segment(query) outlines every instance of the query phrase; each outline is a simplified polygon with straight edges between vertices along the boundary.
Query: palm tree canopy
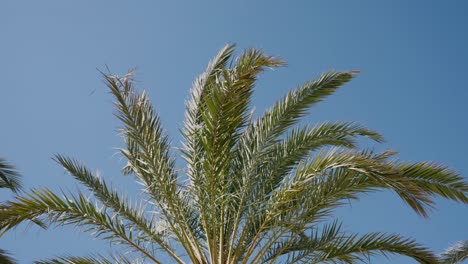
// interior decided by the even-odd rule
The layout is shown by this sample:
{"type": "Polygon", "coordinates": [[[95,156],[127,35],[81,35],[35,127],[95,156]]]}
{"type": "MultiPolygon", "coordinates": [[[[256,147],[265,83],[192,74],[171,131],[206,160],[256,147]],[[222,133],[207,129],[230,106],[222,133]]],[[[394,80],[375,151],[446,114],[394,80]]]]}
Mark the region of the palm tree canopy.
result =
{"type": "MultiPolygon", "coordinates": [[[[135,90],[132,72],[122,77],[103,73],[105,82],[115,98],[116,116],[122,123],[121,132],[125,146],[119,150],[128,162],[121,172],[133,175],[145,187],[141,205],[134,206],[120,193],[75,159],[57,155],[54,159],[94,194],[96,201],[91,201],[86,194],[55,193],[47,189],[35,190],[4,204],[0,220],[0,229],[5,232],[25,221],[40,220],[51,224],[80,226],[100,238],[126,245],[130,253],[120,262],[145,261],[165,264],[169,258],[174,263],[346,263],[366,262],[374,254],[402,254],[422,263],[438,263],[438,258],[429,250],[413,240],[396,234],[378,233],[358,234],[345,232],[340,222],[333,217],[334,209],[359,198],[360,194],[381,190],[391,190],[419,215],[427,217],[436,196],[467,204],[468,185],[461,176],[446,167],[430,162],[409,163],[397,160],[395,151],[378,153],[357,147],[356,140],[363,137],[378,142],[384,141],[380,134],[354,122],[325,122],[310,126],[297,125],[300,118],[306,115],[309,109],[355,77],[356,71],[328,72],[288,93],[258,118],[253,117],[250,103],[258,75],[266,69],[283,66],[285,62],[255,49],[246,50],[233,60],[234,45],[226,45],[212,60],[205,71],[195,81],[186,105],[185,123],[181,131],[185,142],[180,150],[187,166],[183,169],[176,168],[169,138],[165,133],[146,92],[139,93],[135,90]]],[[[81,257],[69,256],[37,263],[113,263],[101,256],[81,257]]]]}

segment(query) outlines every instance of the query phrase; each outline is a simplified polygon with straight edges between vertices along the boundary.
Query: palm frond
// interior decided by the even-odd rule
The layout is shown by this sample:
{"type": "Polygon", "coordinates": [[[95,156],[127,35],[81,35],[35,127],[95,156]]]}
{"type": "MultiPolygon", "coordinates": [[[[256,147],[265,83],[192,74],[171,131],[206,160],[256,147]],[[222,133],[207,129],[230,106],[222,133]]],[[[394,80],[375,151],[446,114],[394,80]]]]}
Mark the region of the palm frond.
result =
{"type": "MultiPolygon", "coordinates": [[[[249,207],[245,213],[252,215],[247,217],[246,223],[242,232],[252,232],[252,226],[259,226],[258,221],[265,218],[262,214],[267,212],[262,207],[270,195],[289,174],[292,169],[311,152],[318,149],[329,146],[355,147],[355,137],[361,136],[370,138],[377,141],[383,141],[382,137],[377,133],[359,125],[351,122],[344,123],[340,122],[333,123],[325,122],[312,128],[306,127],[295,129],[287,136],[282,140],[271,145],[269,149],[265,150],[261,157],[257,158],[258,164],[253,171],[243,171],[244,174],[250,174],[255,175],[255,181],[250,184],[248,189],[243,190],[248,197],[244,198],[249,207]]],[[[244,208],[238,208],[239,212],[244,208]]]]}
{"type": "Polygon", "coordinates": [[[169,139],[162,129],[160,118],[155,113],[147,95],[143,92],[140,96],[136,91],[133,86],[132,72],[123,77],[119,77],[111,75],[103,75],[107,85],[116,99],[115,103],[117,110],[116,116],[123,124],[121,131],[128,149],[122,152],[129,162],[123,172],[134,172],[147,186],[147,191],[152,195],[155,200],[164,202],[166,193],[160,193],[161,190],[156,189],[163,184],[173,192],[177,192],[176,177],[174,170],[174,159],[170,156],[169,149],[169,139]]]}
{"type": "Polygon", "coordinates": [[[113,253],[109,259],[99,254],[92,255],[88,256],[63,256],[49,259],[45,260],[35,261],[34,264],[110,264],[114,263],[125,264],[142,264],[145,262],[138,259],[131,259],[121,254],[117,253],[113,253]]]}
{"type": "Polygon", "coordinates": [[[301,161],[314,151],[326,147],[334,146],[336,147],[355,148],[355,140],[358,136],[370,138],[377,141],[383,141],[382,137],[377,133],[354,123],[344,123],[340,122],[334,123],[325,122],[312,128],[306,127],[295,129],[281,141],[271,145],[269,149],[265,151],[257,166],[255,171],[245,173],[251,173],[256,175],[257,181],[252,186],[254,192],[258,189],[263,189],[264,192],[249,194],[256,199],[261,199],[277,188],[280,182],[284,180],[297,165],[301,161]]]}
{"type": "Polygon", "coordinates": [[[21,190],[21,181],[19,173],[16,170],[14,166],[8,163],[5,159],[1,158],[0,159],[0,188],[7,188],[13,191],[13,192],[17,192],[21,190]]]}
{"type": "MultiPolygon", "coordinates": [[[[301,164],[296,168],[295,175],[291,178],[286,178],[273,192],[267,202],[260,203],[261,207],[256,207],[255,214],[249,218],[247,231],[242,238],[249,243],[239,245],[243,247],[249,247],[251,252],[258,247],[268,248],[268,245],[280,240],[285,235],[296,230],[307,230],[312,223],[325,220],[332,216],[333,209],[344,204],[348,204],[350,200],[357,200],[360,194],[383,189],[388,189],[397,193],[410,207],[423,216],[427,216],[427,210],[433,206],[433,201],[431,195],[435,194],[429,186],[421,184],[414,180],[415,175],[426,175],[419,173],[412,174],[394,162],[386,160],[395,154],[391,152],[378,154],[348,150],[332,149],[325,154],[319,154],[308,162],[301,164]],[[279,235],[272,235],[273,230],[279,235]]],[[[460,188],[451,195],[445,196],[456,201],[465,194],[463,180],[442,169],[434,170],[425,165],[423,172],[432,173],[444,173],[446,174],[432,177],[433,185],[437,186],[444,182],[460,188]]]]}
{"type": "MultiPolygon", "coordinates": [[[[301,195],[311,198],[317,197],[316,201],[324,202],[324,208],[331,209],[340,204],[339,200],[356,199],[360,193],[381,189],[389,189],[396,193],[417,213],[425,217],[428,215],[428,210],[432,208],[434,203],[433,196],[438,195],[457,201],[465,202],[467,190],[466,184],[461,177],[446,168],[427,163],[419,164],[410,168],[406,165],[393,161],[386,160],[395,153],[375,154],[371,152],[359,152],[344,150],[332,149],[325,154],[319,154],[314,158],[297,168],[295,176],[291,181],[286,181],[284,188],[279,188],[276,194],[287,193],[290,200],[295,201],[302,201],[301,195]],[[431,181],[425,181],[426,177],[430,177],[431,181]],[[324,194],[332,200],[323,197],[324,194]],[[291,199],[291,193],[295,193],[291,199]],[[340,195],[334,197],[335,193],[340,195]]],[[[320,216],[316,210],[313,215],[320,216]]]]}
{"type": "Polygon", "coordinates": [[[306,247],[297,254],[292,254],[289,258],[287,263],[360,263],[370,263],[371,256],[382,255],[387,256],[390,254],[397,254],[407,256],[421,263],[438,263],[437,257],[431,251],[412,240],[395,234],[375,233],[364,234],[360,236],[356,234],[348,235],[341,233],[332,238],[327,238],[328,243],[321,243],[318,241],[306,242],[305,245],[312,245],[313,250],[309,251],[306,247]]]}
{"type": "MultiPolygon", "coordinates": [[[[260,163],[257,159],[262,157],[261,153],[271,145],[280,136],[290,127],[296,123],[300,117],[304,116],[307,110],[314,104],[321,101],[325,97],[331,94],[342,85],[351,80],[354,76],[349,72],[330,72],[321,76],[318,80],[309,82],[303,86],[287,94],[283,99],[279,101],[261,117],[248,127],[240,138],[237,145],[238,149],[238,156],[235,162],[236,165],[233,173],[238,174],[241,169],[248,172],[254,168],[260,163]]],[[[374,132],[367,133],[366,135],[379,141],[382,140],[381,136],[374,132]]],[[[242,177],[252,177],[249,172],[242,177]]]]}
{"type": "Polygon", "coordinates": [[[91,232],[97,237],[126,245],[132,250],[139,253],[157,263],[161,263],[147,250],[145,245],[138,241],[137,236],[132,230],[128,230],[118,214],[109,215],[106,208],[99,208],[91,203],[84,195],[80,193],[76,195],[68,196],[63,193],[63,199],[59,197],[48,189],[28,193],[14,201],[7,202],[0,216],[0,231],[5,232],[15,227],[20,223],[29,220],[40,219],[46,223],[53,223],[63,225],[76,225],[85,228],[85,231],[91,232]]]}
{"type": "MultiPolygon", "coordinates": [[[[112,260],[110,260],[102,256],[98,255],[96,256],[87,256],[83,257],[69,256],[65,256],[52,259],[37,261],[33,262],[36,264],[109,264],[116,263],[112,260]]],[[[126,263],[124,262],[118,262],[121,263],[126,263]]]]}
{"type": "Polygon", "coordinates": [[[55,160],[60,164],[73,176],[91,190],[94,194],[106,207],[110,208],[128,221],[130,221],[129,226],[139,231],[138,239],[147,242],[153,242],[157,244],[176,261],[179,263],[184,263],[169,246],[167,236],[169,235],[170,231],[166,229],[163,231],[161,226],[158,226],[156,222],[144,216],[142,210],[137,210],[131,207],[129,201],[121,198],[118,193],[108,188],[105,182],[100,179],[88,169],[74,160],[60,155],[56,155],[55,160]]]}
{"type": "MultiPolygon", "coordinates": [[[[225,68],[234,51],[234,45],[228,44],[220,50],[213,60],[209,63],[207,68],[195,81],[191,90],[189,99],[186,103],[186,108],[184,126],[182,133],[185,139],[184,148],[182,149],[183,157],[187,162],[187,175],[195,187],[202,182],[202,170],[203,146],[198,138],[202,127],[203,118],[202,117],[202,109],[205,108],[203,99],[211,93],[211,87],[220,74],[225,68]]],[[[192,216],[193,221],[189,221],[192,230],[197,229],[203,229],[202,220],[198,215],[202,212],[197,208],[187,210],[192,216]]],[[[206,241],[206,230],[203,230],[204,235],[202,240],[206,241]]],[[[187,196],[197,195],[192,193],[187,193],[187,196]]],[[[205,219],[207,218],[205,214],[205,219]]]]}
{"type": "Polygon", "coordinates": [[[463,261],[468,259],[468,241],[459,241],[445,250],[441,255],[440,258],[440,262],[443,264],[453,264],[462,263],[463,261]]]}
{"type": "Polygon", "coordinates": [[[279,101],[254,122],[246,128],[237,145],[240,158],[242,158],[239,167],[242,168],[246,167],[249,168],[256,165],[255,163],[257,156],[267,148],[290,127],[296,123],[300,117],[304,116],[310,107],[335,91],[342,85],[354,78],[351,72],[328,72],[316,80],[309,82],[295,90],[288,93],[283,99],[279,101]]]}
{"type": "Polygon", "coordinates": [[[370,263],[370,257],[377,255],[383,255],[387,257],[390,254],[397,254],[410,257],[421,263],[438,263],[437,258],[431,251],[412,240],[395,234],[375,233],[371,233],[360,236],[356,234],[347,234],[342,230],[341,225],[337,220],[319,227],[314,227],[309,230],[310,235],[292,233],[285,239],[266,249],[262,259],[260,263],[275,263],[279,260],[283,260],[286,263],[306,263],[310,264],[317,263],[370,263]]]}
{"type": "Polygon", "coordinates": [[[15,264],[17,263],[15,259],[11,256],[11,254],[5,250],[1,249],[0,250],[0,263],[5,264],[15,264]]]}
{"type": "Polygon", "coordinates": [[[119,77],[103,74],[107,85],[116,99],[117,117],[123,124],[121,131],[128,149],[121,149],[121,153],[127,158],[128,164],[124,169],[125,173],[133,172],[145,186],[145,190],[152,199],[166,219],[172,232],[182,244],[188,254],[196,254],[191,256],[203,262],[204,256],[200,244],[192,232],[182,209],[188,206],[180,196],[181,191],[178,185],[178,179],[174,167],[175,162],[170,153],[169,140],[162,127],[159,116],[155,114],[149,98],[144,91],[140,96],[133,87],[132,75],[130,72],[127,76],[119,77]]]}
{"type": "Polygon", "coordinates": [[[198,154],[201,150],[201,145],[197,139],[201,127],[202,119],[201,112],[203,105],[203,99],[210,91],[210,86],[214,83],[216,78],[223,70],[234,52],[234,45],[228,44],[220,50],[213,60],[208,65],[207,69],[196,79],[190,92],[190,98],[186,103],[186,108],[184,126],[182,133],[185,139],[184,148],[183,153],[188,165],[188,169],[187,173],[189,178],[195,183],[199,177],[199,167],[193,167],[200,164],[200,158],[198,154]]]}
{"type": "MultiPolygon", "coordinates": [[[[188,176],[192,182],[193,192],[200,204],[204,206],[209,205],[210,211],[201,215],[202,224],[205,230],[208,247],[224,247],[228,238],[224,237],[225,232],[224,228],[218,229],[212,229],[216,226],[224,226],[230,221],[230,217],[226,217],[226,205],[223,201],[229,201],[220,197],[229,197],[225,195],[230,180],[228,172],[233,151],[232,150],[243,127],[247,124],[248,116],[248,108],[256,79],[256,75],[263,71],[267,67],[275,67],[283,65],[282,61],[272,57],[266,56],[259,50],[248,50],[239,56],[228,68],[224,63],[216,64],[220,67],[215,71],[210,64],[208,72],[204,73],[200,79],[208,79],[202,82],[202,86],[197,81],[192,92],[192,100],[188,103],[186,126],[184,134],[187,141],[183,151],[186,160],[189,164],[188,176]],[[197,173],[190,172],[197,166],[197,173]]],[[[226,256],[211,256],[211,258],[222,262],[226,256]]]]}
{"type": "Polygon", "coordinates": [[[464,177],[463,177],[454,171],[444,166],[431,162],[421,162],[413,163],[397,162],[395,168],[403,175],[408,178],[422,189],[423,189],[430,195],[435,196],[437,195],[448,199],[467,204],[468,202],[468,183],[464,181],[464,177]]]}
{"type": "MultiPolygon", "coordinates": [[[[368,137],[377,141],[383,141],[382,137],[377,133],[354,123],[330,123],[326,122],[310,129],[307,126],[300,129],[295,129],[283,140],[277,143],[273,144],[267,152],[266,162],[267,166],[261,166],[261,180],[265,179],[268,182],[264,185],[276,187],[283,179],[283,177],[289,174],[293,168],[309,154],[314,151],[325,147],[336,146],[334,147],[356,148],[355,141],[357,137],[368,137]]],[[[262,184],[263,180],[258,182],[262,184]]]]}
{"type": "MultiPolygon", "coordinates": [[[[246,194],[252,193],[248,189],[257,182],[256,174],[252,173],[262,162],[263,154],[264,150],[269,148],[286,130],[297,122],[300,117],[304,116],[309,108],[337,90],[340,86],[350,81],[353,77],[353,72],[328,72],[316,80],[308,82],[301,87],[288,93],[283,99],[278,101],[273,107],[266,111],[264,115],[260,117],[247,127],[244,132],[240,137],[236,146],[236,156],[234,160],[231,174],[236,175],[241,183],[237,188],[240,194],[239,203],[236,207],[243,209],[245,204],[251,204],[246,194]]],[[[243,214],[239,213],[236,217],[235,223],[240,223],[243,214]]],[[[233,233],[237,233],[237,225],[233,233]]]]}
{"type": "Polygon", "coordinates": [[[292,258],[296,257],[300,254],[305,255],[308,253],[312,253],[317,250],[320,246],[330,244],[333,239],[340,235],[341,229],[341,224],[336,220],[331,223],[323,225],[321,228],[311,228],[311,235],[307,236],[303,233],[290,233],[288,237],[278,242],[272,243],[270,247],[265,249],[260,263],[273,263],[280,258],[284,256],[288,256],[292,258]]]}
{"type": "Polygon", "coordinates": [[[257,144],[264,145],[282,135],[286,130],[297,122],[300,118],[304,116],[309,108],[335,92],[339,87],[348,82],[354,77],[352,72],[333,72],[331,71],[324,74],[315,80],[308,82],[299,88],[288,93],[283,99],[276,102],[274,106],[265,112],[265,114],[256,120],[246,131],[245,136],[247,140],[257,142],[257,144]]]}

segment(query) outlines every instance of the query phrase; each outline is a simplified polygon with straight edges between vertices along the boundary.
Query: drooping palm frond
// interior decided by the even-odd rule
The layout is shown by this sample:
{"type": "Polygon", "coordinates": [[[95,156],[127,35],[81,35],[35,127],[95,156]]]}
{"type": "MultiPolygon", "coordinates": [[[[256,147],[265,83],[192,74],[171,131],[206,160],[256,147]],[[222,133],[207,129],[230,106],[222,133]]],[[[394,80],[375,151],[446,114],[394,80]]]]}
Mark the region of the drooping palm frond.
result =
{"type": "Polygon", "coordinates": [[[327,122],[316,126],[311,129],[306,127],[300,129],[294,130],[282,140],[271,145],[267,153],[259,160],[263,160],[254,168],[256,169],[249,172],[255,180],[249,187],[251,189],[244,193],[249,196],[244,198],[250,206],[246,208],[248,217],[244,226],[242,233],[250,232],[250,236],[246,234],[245,240],[249,241],[249,238],[253,235],[251,226],[258,226],[264,217],[265,210],[262,210],[274,190],[278,188],[280,183],[284,180],[300,161],[313,151],[324,147],[331,146],[354,147],[354,143],[355,137],[361,136],[368,137],[378,141],[382,140],[380,135],[363,127],[353,123],[329,123],[327,122]]]}
{"type": "MultiPolygon", "coordinates": [[[[36,264],[111,264],[115,262],[112,260],[107,259],[101,256],[92,256],[82,257],[64,256],[66,257],[61,257],[53,259],[37,261],[33,262],[36,264]]],[[[122,261],[118,263],[127,263],[122,261]]]]}
{"type": "Polygon", "coordinates": [[[461,263],[466,260],[468,260],[468,241],[459,241],[445,250],[442,254],[441,252],[440,262],[443,264],[454,264],[461,263]]]}
{"type": "Polygon", "coordinates": [[[90,189],[103,205],[111,209],[120,216],[130,222],[129,226],[138,231],[138,239],[147,243],[154,243],[172,257],[179,262],[183,262],[170,247],[167,237],[170,233],[169,229],[161,230],[161,226],[156,223],[154,219],[149,219],[145,216],[143,211],[132,208],[129,202],[121,198],[117,192],[109,189],[105,183],[85,167],[81,165],[76,161],[72,159],[57,155],[55,159],[59,163],[74,177],[90,189]]]}
{"type": "Polygon", "coordinates": [[[11,201],[6,203],[0,215],[0,224],[5,232],[15,227],[20,223],[26,221],[39,219],[48,224],[75,225],[82,227],[87,231],[91,232],[97,237],[126,245],[132,250],[143,255],[156,263],[160,263],[153,255],[148,245],[139,240],[137,232],[127,227],[125,223],[121,218],[119,214],[110,214],[106,207],[99,207],[90,202],[88,198],[79,192],[77,195],[70,195],[62,194],[64,198],[61,198],[49,190],[45,189],[40,191],[33,191],[21,197],[18,197],[16,201],[11,201]]]}
{"type": "Polygon", "coordinates": [[[348,82],[354,77],[352,72],[335,72],[331,71],[324,74],[314,81],[310,81],[297,89],[290,92],[282,99],[278,101],[249,127],[244,134],[245,140],[256,142],[260,147],[265,148],[270,142],[278,137],[307,113],[311,106],[321,101],[326,97],[332,94],[341,86],[348,82]]]}
{"type": "Polygon", "coordinates": [[[13,192],[17,192],[21,190],[21,182],[19,173],[15,170],[15,167],[8,163],[5,159],[1,158],[0,159],[0,188],[7,188],[13,191],[13,192]]]}
{"type": "Polygon", "coordinates": [[[252,184],[253,189],[253,193],[250,194],[252,199],[260,199],[261,196],[267,197],[290,172],[296,165],[313,151],[326,147],[332,146],[352,148],[355,147],[355,139],[358,137],[368,137],[374,140],[378,141],[382,140],[381,136],[375,132],[353,123],[340,123],[342,122],[332,123],[326,122],[311,128],[306,126],[299,129],[295,129],[281,141],[272,144],[269,148],[262,156],[261,161],[251,173],[255,175],[257,182],[252,184]],[[258,187],[267,187],[260,193],[256,192],[258,187]]]}
{"type": "Polygon", "coordinates": [[[410,239],[404,238],[396,234],[372,233],[363,235],[353,234],[347,234],[341,230],[341,224],[336,221],[313,230],[310,236],[301,235],[296,237],[292,236],[285,240],[276,244],[268,249],[260,263],[274,263],[283,255],[288,256],[284,263],[306,263],[310,264],[315,263],[369,263],[370,257],[377,255],[399,254],[408,256],[422,263],[437,263],[437,259],[434,254],[427,249],[410,239]]]}
{"type": "MultiPolygon", "coordinates": [[[[326,97],[331,94],[342,85],[351,80],[353,76],[351,72],[336,73],[334,72],[328,72],[316,80],[308,82],[297,89],[290,92],[283,98],[245,129],[244,133],[240,137],[236,146],[236,157],[233,161],[232,174],[237,175],[238,181],[243,183],[238,184],[242,190],[238,205],[233,206],[243,209],[245,205],[256,204],[250,199],[256,195],[251,193],[260,188],[257,185],[262,183],[263,178],[258,178],[258,174],[255,171],[265,162],[272,145],[286,130],[297,122],[300,117],[304,116],[309,108],[326,97]]],[[[237,233],[243,214],[239,212],[236,216],[234,233],[237,233]]],[[[307,153],[314,149],[304,149],[301,153],[307,153]]],[[[338,141],[340,135],[335,135],[334,140],[338,141]]]]}
{"type": "Polygon", "coordinates": [[[393,234],[370,233],[361,236],[354,234],[347,236],[335,238],[327,245],[322,248],[316,248],[315,251],[317,254],[299,255],[295,257],[291,257],[287,263],[316,263],[337,262],[346,263],[369,262],[370,257],[377,255],[398,254],[410,257],[421,263],[437,263],[437,259],[432,252],[418,244],[413,240],[409,239],[393,234]]]}
{"type": "MultiPolygon", "coordinates": [[[[279,136],[283,134],[286,130],[297,122],[300,117],[304,116],[307,110],[313,105],[332,93],[342,85],[352,79],[353,75],[347,72],[341,73],[330,72],[323,75],[315,81],[309,82],[295,90],[290,92],[281,100],[280,100],[261,117],[247,127],[239,140],[237,145],[238,151],[238,155],[234,163],[234,173],[248,178],[249,183],[257,176],[250,171],[262,164],[263,158],[269,151],[271,146],[279,136]]],[[[350,134],[336,132],[335,135],[331,135],[328,139],[331,144],[332,139],[336,142],[347,136],[350,141],[350,134]]],[[[383,139],[377,133],[363,130],[364,136],[369,136],[379,141],[383,139]]],[[[302,153],[307,153],[314,148],[303,148],[302,153]]],[[[359,131],[356,131],[354,135],[359,137],[359,131]]],[[[351,142],[341,142],[349,146],[351,142]]],[[[308,142],[319,143],[309,139],[308,142]]],[[[247,187],[252,184],[246,184],[247,187]]]]}
{"type": "MultiPolygon", "coordinates": [[[[287,178],[276,188],[266,201],[251,214],[247,231],[243,233],[241,248],[250,248],[249,253],[253,254],[259,250],[264,251],[282,239],[285,235],[293,233],[297,236],[310,229],[313,224],[332,218],[333,209],[344,204],[348,204],[350,200],[355,200],[359,198],[359,194],[384,189],[388,189],[394,191],[418,213],[427,216],[427,209],[433,205],[432,195],[438,195],[431,190],[442,183],[435,179],[442,178],[447,182],[461,182],[458,175],[447,169],[435,169],[430,164],[419,169],[435,174],[430,186],[422,186],[409,175],[406,170],[398,170],[402,165],[386,161],[388,157],[392,156],[396,153],[389,153],[375,154],[371,152],[358,152],[346,150],[332,149],[302,164],[297,167],[293,176],[287,178]]],[[[451,190],[452,195],[458,194],[460,201],[466,202],[467,184],[454,187],[452,183],[451,190]]],[[[250,257],[247,253],[243,258],[250,257]]]]}
{"type": "MultiPolygon", "coordinates": [[[[463,177],[448,168],[428,162],[408,163],[396,160],[397,152],[376,153],[359,147],[356,142],[363,137],[382,143],[382,135],[361,125],[350,122],[325,122],[313,126],[293,127],[311,107],[333,93],[353,78],[356,71],[328,72],[290,92],[254,121],[250,109],[251,99],[258,75],[266,69],[285,65],[281,59],[265,55],[261,50],[249,49],[233,59],[234,45],[227,45],[220,51],[194,83],[186,107],[185,123],[181,131],[184,139],[181,156],[186,162],[185,174],[175,167],[170,141],[146,93],[138,93],[134,87],[132,72],[122,77],[104,73],[104,80],[115,98],[116,116],[122,123],[120,132],[126,146],[120,150],[129,163],[123,168],[123,174],[133,174],[144,187],[141,206],[135,207],[120,193],[76,160],[58,155],[54,159],[93,193],[96,201],[89,199],[82,193],[75,195],[62,194],[63,198],[49,190],[33,191],[1,206],[0,231],[5,232],[25,221],[44,221],[48,224],[78,225],[98,237],[125,245],[132,256],[137,255],[144,261],[162,263],[168,259],[176,263],[214,264],[301,263],[348,263],[367,262],[370,256],[398,254],[410,257],[421,263],[437,263],[438,259],[428,250],[411,239],[394,234],[372,233],[361,235],[344,232],[337,221],[332,222],[334,209],[359,199],[361,194],[382,190],[391,190],[418,214],[426,218],[434,203],[434,196],[468,204],[468,184],[463,177]]],[[[120,261],[91,256],[87,257],[63,257],[37,263],[106,263],[110,262],[130,263],[134,260],[122,257],[120,261]]]]}
{"type": "Polygon", "coordinates": [[[46,260],[36,261],[33,263],[38,264],[110,264],[114,263],[125,264],[140,264],[145,262],[137,260],[132,260],[126,257],[121,254],[115,254],[108,258],[104,257],[100,255],[94,255],[82,257],[70,256],[65,256],[46,260]]]}

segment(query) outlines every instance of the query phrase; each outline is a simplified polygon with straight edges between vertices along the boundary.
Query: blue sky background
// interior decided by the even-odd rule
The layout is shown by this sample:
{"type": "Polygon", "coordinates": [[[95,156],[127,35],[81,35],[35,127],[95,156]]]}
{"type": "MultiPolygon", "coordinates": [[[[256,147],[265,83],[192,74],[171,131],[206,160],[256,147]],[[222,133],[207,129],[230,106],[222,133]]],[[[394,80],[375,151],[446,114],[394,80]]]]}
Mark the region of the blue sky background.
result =
{"type": "MultiPolygon", "coordinates": [[[[79,187],[51,158],[56,152],[78,158],[94,169],[99,169],[104,178],[132,196],[140,190],[130,177],[121,176],[119,172],[124,163],[114,148],[122,143],[116,133],[119,124],[113,116],[112,100],[97,70],[108,64],[114,73],[124,74],[128,68],[138,67],[137,78],[140,88],[148,91],[175,146],[181,145],[178,130],[182,125],[185,100],[192,82],[218,50],[227,42],[236,42],[239,50],[252,47],[261,48],[270,54],[280,56],[288,61],[288,67],[265,73],[258,83],[254,99],[257,112],[261,112],[290,89],[330,69],[342,70],[357,69],[364,71],[360,76],[333,96],[312,110],[305,123],[327,120],[348,120],[357,121],[382,133],[388,142],[379,146],[367,141],[363,145],[379,150],[388,149],[400,151],[402,159],[414,161],[434,160],[452,167],[464,175],[468,175],[468,121],[467,86],[465,80],[468,69],[468,5],[466,1],[167,1],[7,1],[0,2],[0,112],[2,116],[0,135],[0,155],[15,164],[23,175],[26,189],[48,187],[54,190],[75,190],[79,187]]],[[[429,221],[417,216],[391,193],[377,193],[364,196],[362,200],[336,212],[348,230],[396,232],[415,238],[438,253],[457,240],[468,239],[468,211],[466,206],[439,199],[429,221]]],[[[80,255],[98,252],[105,254],[116,247],[95,239],[73,227],[62,227],[44,231],[34,227],[22,226],[0,238],[0,247],[11,251],[21,263],[64,254],[80,255]]],[[[391,260],[376,257],[372,263],[416,263],[406,258],[396,257],[391,260]]],[[[1,190],[0,197],[3,201],[13,196],[1,190]]]]}

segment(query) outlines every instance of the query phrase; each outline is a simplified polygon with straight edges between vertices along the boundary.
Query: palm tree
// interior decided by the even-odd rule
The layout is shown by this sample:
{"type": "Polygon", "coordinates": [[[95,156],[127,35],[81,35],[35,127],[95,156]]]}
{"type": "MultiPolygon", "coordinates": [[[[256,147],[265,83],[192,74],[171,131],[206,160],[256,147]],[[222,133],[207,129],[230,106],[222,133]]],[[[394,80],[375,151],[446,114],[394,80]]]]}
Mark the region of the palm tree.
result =
{"type": "Polygon", "coordinates": [[[463,262],[464,260],[468,260],[468,241],[459,241],[445,250],[441,255],[441,263],[446,264],[454,264],[463,262]]]}
{"type": "MultiPolygon", "coordinates": [[[[16,193],[21,190],[21,182],[19,178],[19,174],[13,166],[8,163],[4,158],[0,158],[0,188],[5,188],[10,190],[16,193]]],[[[6,250],[0,249],[0,263],[7,264],[11,264],[15,263],[15,261],[6,250]]],[[[1,210],[0,213],[1,215],[1,210]]]]}
{"type": "Polygon", "coordinates": [[[249,49],[233,60],[234,45],[227,45],[220,51],[194,83],[186,108],[186,116],[182,133],[185,145],[180,149],[187,166],[182,170],[176,168],[168,137],[165,133],[146,93],[139,94],[135,89],[132,72],[122,77],[103,74],[106,83],[115,98],[116,116],[123,124],[121,130],[125,145],[120,151],[128,162],[121,172],[134,175],[144,187],[143,203],[134,207],[127,199],[77,160],[59,155],[54,159],[94,194],[96,202],[81,192],[74,194],[63,193],[59,195],[47,189],[33,191],[5,204],[0,220],[0,229],[6,231],[25,221],[39,220],[60,225],[76,224],[100,238],[123,244],[127,247],[127,255],[114,255],[111,260],[97,254],[87,257],[66,256],[37,263],[134,263],[138,261],[156,263],[345,263],[366,262],[370,256],[378,254],[402,254],[422,263],[438,263],[437,256],[413,240],[396,234],[377,233],[359,234],[345,232],[333,215],[334,209],[358,198],[360,194],[381,190],[391,190],[419,215],[427,217],[437,195],[457,202],[468,203],[468,184],[460,175],[445,167],[429,162],[410,163],[398,161],[394,158],[397,153],[388,151],[380,153],[356,148],[356,138],[363,137],[379,142],[383,140],[381,135],[354,122],[326,122],[311,126],[294,127],[311,107],[333,93],[341,86],[351,80],[358,72],[328,72],[288,93],[261,116],[255,119],[249,107],[257,76],[266,69],[285,65],[283,60],[265,55],[261,50],[249,49]]]}

